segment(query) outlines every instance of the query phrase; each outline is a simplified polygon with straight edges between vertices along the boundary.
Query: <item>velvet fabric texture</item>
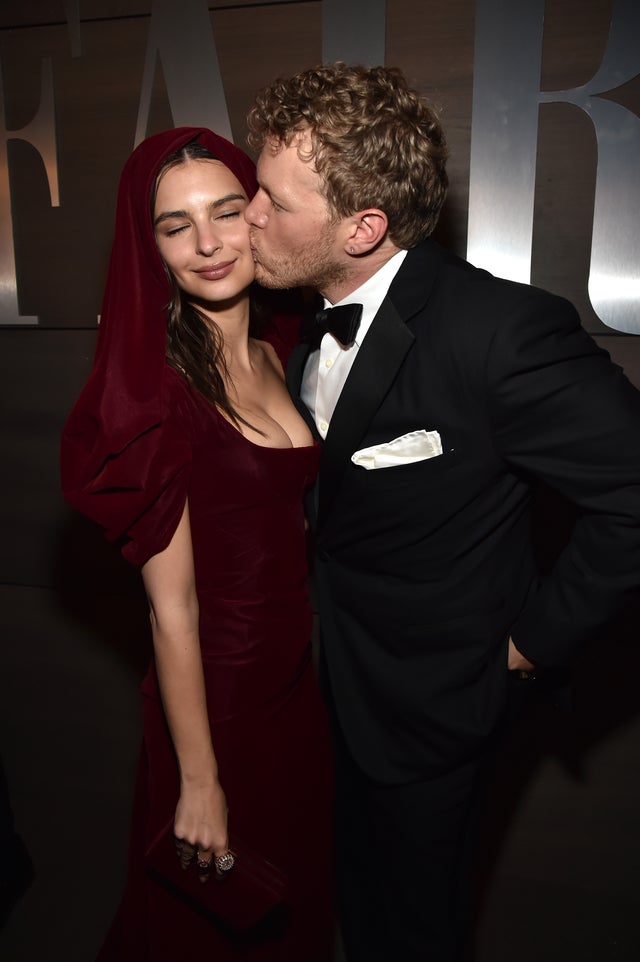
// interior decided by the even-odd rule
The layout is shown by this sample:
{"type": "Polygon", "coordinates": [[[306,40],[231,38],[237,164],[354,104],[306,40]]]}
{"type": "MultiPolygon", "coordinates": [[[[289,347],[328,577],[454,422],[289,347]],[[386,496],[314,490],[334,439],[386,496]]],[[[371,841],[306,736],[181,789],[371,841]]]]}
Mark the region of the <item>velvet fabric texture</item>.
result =
{"type": "MultiPolygon", "coordinates": [[[[287,880],[284,903],[248,931],[237,933],[199,913],[147,873],[145,856],[152,842],[173,818],[181,791],[178,764],[153,663],[142,684],[143,741],[132,821],[127,877],[123,898],[98,957],[100,962],[178,962],[329,962],[333,955],[334,926],[331,811],[332,779],[328,724],[313,670],[310,644],[313,616],[309,603],[303,499],[316,475],[320,458],[319,445],[277,448],[252,442],[165,361],[166,307],[172,290],[156,248],[149,201],[157,173],[164,159],[195,137],[231,170],[251,197],[255,189],[253,165],[239,150],[204,129],[183,128],[148,139],[134,153],[122,173],[113,248],[94,368],[65,428],[62,446],[63,493],[73,505],[102,525],[130,562],[142,564],[169,544],[188,500],[199,615],[199,637],[209,725],[221,784],[229,807],[229,832],[261,858],[277,866],[287,880]]],[[[297,324],[277,314],[265,336],[285,364],[287,341],[295,337],[297,324]]]]}
{"type": "MultiPolygon", "coordinates": [[[[257,188],[254,163],[239,148],[206,128],[181,127],[149,137],[136,148],[123,169],[119,185],[114,236],[102,308],[96,355],[92,372],[64,428],[61,451],[61,474],[63,495],[77,509],[100,524],[110,540],[124,539],[123,555],[135,563],[143,563],[149,555],[135,546],[145,533],[142,515],[150,503],[161,497],[181,496],[178,488],[170,489],[178,465],[188,471],[190,449],[173,435],[164,415],[166,386],[166,309],[171,293],[170,282],[156,246],[151,215],[151,199],[157,173],[166,158],[195,139],[233,172],[251,200],[257,188]]],[[[151,544],[152,554],[166,546],[172,532],[166,532],[162,543],[151,544]]]]}

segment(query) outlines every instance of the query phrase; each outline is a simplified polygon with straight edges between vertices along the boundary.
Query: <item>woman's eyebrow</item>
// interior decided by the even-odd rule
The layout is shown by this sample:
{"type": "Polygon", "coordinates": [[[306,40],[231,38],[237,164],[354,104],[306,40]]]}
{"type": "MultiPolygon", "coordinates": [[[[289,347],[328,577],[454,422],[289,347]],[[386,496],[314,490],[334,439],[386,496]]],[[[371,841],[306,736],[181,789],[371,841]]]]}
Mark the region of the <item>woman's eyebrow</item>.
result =
{"type": "Polygon", "coordinates": [[[171,211],[163,212],[156,216],[154,220],[154,227],[157,226],[162,222],[169,219],[187,218],[189,213],[185,210],[178,210],[176,211],[171,211]]]}
{"type": "MultiPolygon", "coordinates": [[[[161,212],[154,220],[154,227],[159,225],[162,222],[168,219],[190,218],[190,212],[186,210],[178,210],[174,211],[161,212]]],[[[232,201],[239,200],[246,201],[247,198],[244,195],[236,193],[231,193],[211,202],[208,206],[209,209],[217,209],[227,203],[232,201]]]]}

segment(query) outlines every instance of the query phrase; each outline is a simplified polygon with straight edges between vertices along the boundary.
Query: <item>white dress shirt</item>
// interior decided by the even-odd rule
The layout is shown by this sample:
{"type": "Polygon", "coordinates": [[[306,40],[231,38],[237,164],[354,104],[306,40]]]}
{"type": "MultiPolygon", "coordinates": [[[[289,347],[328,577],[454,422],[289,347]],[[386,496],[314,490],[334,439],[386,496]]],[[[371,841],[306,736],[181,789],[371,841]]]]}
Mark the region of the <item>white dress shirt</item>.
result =
{"type": "Polygon", "coordinates": [[[338,400],[358,351],[387,293],[390,286],[406,255],[407,250],[401,250],[390,258],[376,273],[357,289],[333,305],[325,299],[324,306],[328,308],[348,303],[361,303],[363,307],[361,322],[353,345],[345,347],[330,333],[325,334],[318,349],[311,352],[305,366],[301,388],[301,398],[313,416],[320,436],[325,439],[338,400]]]}

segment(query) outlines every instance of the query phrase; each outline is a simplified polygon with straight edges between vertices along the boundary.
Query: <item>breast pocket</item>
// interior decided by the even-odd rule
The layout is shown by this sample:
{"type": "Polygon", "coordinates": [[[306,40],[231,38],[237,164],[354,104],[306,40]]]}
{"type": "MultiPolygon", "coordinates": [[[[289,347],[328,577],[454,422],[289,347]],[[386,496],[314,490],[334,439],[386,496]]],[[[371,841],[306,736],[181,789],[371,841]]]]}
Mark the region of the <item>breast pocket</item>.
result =
{"type": "Polygon", "coordinates": [[[389,466],[368,471],[361,467],[353,466],[351,473],[352,478],[360,489],[369,491],[392,489],[414,488],[423,482],[427,484],[438,479],[442,476],[447,478],[464,464],[462,453],[460,449],[452,449],[440,455],[414,462],[389,466]]]}

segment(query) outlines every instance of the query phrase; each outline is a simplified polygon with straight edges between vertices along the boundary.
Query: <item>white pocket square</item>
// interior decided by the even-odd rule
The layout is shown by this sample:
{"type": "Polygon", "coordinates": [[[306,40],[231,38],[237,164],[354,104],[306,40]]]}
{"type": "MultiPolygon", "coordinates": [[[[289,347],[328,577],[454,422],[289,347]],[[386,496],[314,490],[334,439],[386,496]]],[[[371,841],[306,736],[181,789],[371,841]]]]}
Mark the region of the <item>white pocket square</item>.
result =
{"type": "Polygon", "coordinates": [[[368,470],[390,467],[420,461],[443,454],[440,435],[436,430],[428,431],[421,429],[406,434],[391,441],[356,451],[351,457],[353,463],[368,470]]]}

